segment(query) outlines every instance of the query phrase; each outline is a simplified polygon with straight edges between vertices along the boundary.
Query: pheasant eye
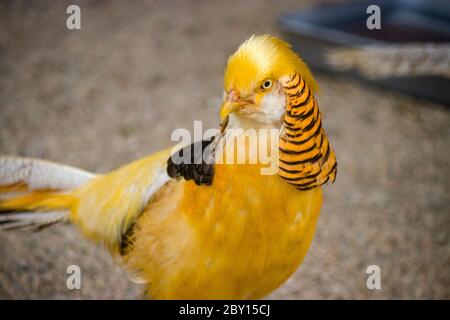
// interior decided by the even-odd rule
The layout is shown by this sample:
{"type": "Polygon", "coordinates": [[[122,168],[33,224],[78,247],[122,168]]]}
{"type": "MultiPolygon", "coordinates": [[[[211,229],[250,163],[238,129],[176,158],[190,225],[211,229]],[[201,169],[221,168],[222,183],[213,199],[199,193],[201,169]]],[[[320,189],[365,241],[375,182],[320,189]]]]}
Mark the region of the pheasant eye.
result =
{"type": "Polygon", "coordinates": [[[266,90],[270,88],[272,85],[272,81],[268,79],[269,80],[265,80],[262,85],[262,87],[261,85],[262,89],[266,90]]]}

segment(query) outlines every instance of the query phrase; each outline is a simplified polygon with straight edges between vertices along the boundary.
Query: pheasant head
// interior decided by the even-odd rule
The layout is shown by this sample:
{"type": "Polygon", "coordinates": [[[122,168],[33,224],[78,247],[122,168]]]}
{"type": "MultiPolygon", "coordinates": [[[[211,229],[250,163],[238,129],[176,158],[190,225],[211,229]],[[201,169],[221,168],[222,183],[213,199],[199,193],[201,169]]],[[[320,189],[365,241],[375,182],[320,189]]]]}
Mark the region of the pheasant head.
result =
{"type": "Polygon", "coordinates": [[[335,156],[322,125],[322,116],[319,110],[314,94],[318,91],[318,87],[308,67],[298,55],[292,50],[290,45],[282,40],[269,35],[253,36],[242,44],[235,53],[230,56],[225,73],[224,82],[224,97],[220,115],[224,123],[232,113],[251,121],[256,127],[260,124],[270,124],[280,129],[279,146],[278,175],[300,190],[307,190],[335,180],[337,165],[335,156]]]}

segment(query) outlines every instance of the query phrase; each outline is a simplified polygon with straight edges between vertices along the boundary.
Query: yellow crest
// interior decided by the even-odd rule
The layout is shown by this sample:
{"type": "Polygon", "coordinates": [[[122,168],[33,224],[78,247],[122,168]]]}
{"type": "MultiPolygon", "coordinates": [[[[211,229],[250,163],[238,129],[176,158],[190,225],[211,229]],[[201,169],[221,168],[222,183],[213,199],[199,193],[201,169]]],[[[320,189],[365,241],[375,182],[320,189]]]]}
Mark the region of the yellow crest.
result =
{"type": "Polygon", "coordinates": [[[249,93],[259,86],[261,81],[268,79],[278,80],[282,77],[297,72],[306,80],[309,86],[313,91],[317,91],[318,87],[308,67],[299,56],[295,53],[287,42],[268,34],[260,36],[253,36],[243,43],[234,54],[230,56],[225,73],[224,82],[225,91],[229,91],[234,88],[243,93],[249,93]]]}

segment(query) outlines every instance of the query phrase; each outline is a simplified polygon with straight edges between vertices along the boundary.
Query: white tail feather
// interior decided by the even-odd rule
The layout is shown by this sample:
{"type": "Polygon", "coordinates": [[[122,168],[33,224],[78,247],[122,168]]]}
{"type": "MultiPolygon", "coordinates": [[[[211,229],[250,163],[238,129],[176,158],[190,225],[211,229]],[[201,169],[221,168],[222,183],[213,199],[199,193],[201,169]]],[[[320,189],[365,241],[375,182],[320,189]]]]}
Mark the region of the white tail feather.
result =
{"type": "Polygon", "coordinates": [[[65,211],[55,211],[53,212],[36,212],[32,213],[28,212],[19,212],[5,213],[0,215],[0,231],[9,230],[20,228],[29,227],[38,227],[40,228],[51,225],[56,223],[68,221],[69,217],[69,212],[65,211]]]}
{"type": "MultiPolygon", "coordinates": [[[[13,199],[40,191],[47,192],[50,190],[49,197],[53,195],[68,193],[72,190],[86,183],[97,176],[94,174],[75,168],[42,160],[16,157],[0,157],[0,208],[3,201],[15,200],[13,199]]],[[[39,229],[56,223],[68,221],[70,216],[69,208],[64,208],[58,209],[41,207],[27,211],[19,206],[9,208],[5,206],[0,214],[0,231],[9,230],[27,227],[36,227],[39,229]]]]}
{"type": "Polygon", "coordinates": [[[87,182],[97,175],[72,167],[54,163],[47,161],[35,159],[16,157],[0,157],[0,186],[5,186],[18,184],[22,184],[26,185],[29,191],[42,189],[65,190],[71,190],[87,182]]]}

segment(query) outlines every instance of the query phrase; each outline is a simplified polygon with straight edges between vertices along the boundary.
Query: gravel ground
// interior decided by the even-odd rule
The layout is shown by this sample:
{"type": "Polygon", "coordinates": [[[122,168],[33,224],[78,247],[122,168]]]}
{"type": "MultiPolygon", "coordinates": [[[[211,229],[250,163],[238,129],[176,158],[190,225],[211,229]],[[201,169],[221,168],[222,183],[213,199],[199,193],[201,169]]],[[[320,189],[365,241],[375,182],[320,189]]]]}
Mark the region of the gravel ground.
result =
{"type": "MultiPolygon", "coordinates": [[[[215,127],[222,88],[222,77],[227,57],[244,40],[252,34],[278,33],[275,22],[278,15],[310,4],[314,1],[179,1],[57,1],[1,1],[0,7],[0,153],[43,158],[76,166],[97,172],[104,172],[170,145],[170,132],[179,127],[192,128],[194,120],[204,120],[204,127],[215,127]],[[82,31],[69,31],[65,28],[66,6],[78,2],[82,11],[82,31]]],[[[369,86],[345,77],[316,74],[321,90],[318,101],[325,115],[324,124],[338,157],[339,169],[336,184],[325,188],[324,205],[313,244],[301,268],[288,282],[269,297],[274,299],[345,298],[369,299],[392,298],[450,298],[449,192],[450,188],[450,111],[447,107],[369,86]],[[382,290],[368,290],[366,286],[366,267],[373,264],[381,266],[382,290]]],[[[83,239],[74,227],[66,224],[35,233],[19,231],[0,234],[0,298],[5,299],[120,299],[141,298],[142,287],[132,283],[106,252],[83,239]],[[66,290],[66,267],[73,263],[82,268],[82,290],[66,290]]]]}

